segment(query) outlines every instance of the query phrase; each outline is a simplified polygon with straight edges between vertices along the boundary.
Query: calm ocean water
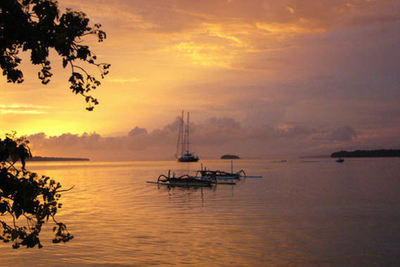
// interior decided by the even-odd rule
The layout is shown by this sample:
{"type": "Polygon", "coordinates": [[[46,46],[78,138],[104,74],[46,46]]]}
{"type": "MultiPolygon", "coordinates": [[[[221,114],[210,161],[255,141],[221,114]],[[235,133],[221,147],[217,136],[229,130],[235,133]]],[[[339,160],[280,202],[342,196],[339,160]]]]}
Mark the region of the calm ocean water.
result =
{"type": "MultiPolygon", "coordinates": [[[[326,265],[333,266],[400,265],[400,159],[391,159],[347,159],[341,164],[328,159],[289,160],[285,162],[270,160],[239,160],[235,162],[235,169],[243,169],[250,175],[262,175],[263,179],[243,179],[236,185],[218,185],[213,188],[172,188],[144,183],[148,180],[154,180],[170,168],[180,173],[201,168],[199,163],[184,164],[171,161],[135,162],[97,162],[29,163],[28,168],[57,179],[66,188],[76,186],[72,191],[64,193],[62,200],[64,205],[58,218],[66,223],[75,238],[66,244],[52,245],[48,228],[43,229],[43,249],[11,249],[9,245],[0,243],[1,266],[50,266],[89,265],[114,266],[179,265],[188,264],[198,266],[326,265]]],[[[215,160],[202,162],[210,169],[230,170],[230,161],[215,160]]]]}

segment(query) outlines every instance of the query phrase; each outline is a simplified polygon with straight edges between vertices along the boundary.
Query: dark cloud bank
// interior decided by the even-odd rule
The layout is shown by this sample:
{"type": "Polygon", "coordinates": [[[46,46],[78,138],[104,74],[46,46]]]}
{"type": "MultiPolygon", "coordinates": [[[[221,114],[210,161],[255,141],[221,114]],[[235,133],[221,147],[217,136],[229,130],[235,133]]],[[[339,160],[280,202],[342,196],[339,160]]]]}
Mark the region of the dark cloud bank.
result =
{"type": "MultiPolygon", "coordinates": [[[[316,129],[309,127],[291,125],[271,126],[266,124],[255,127],[246,127],[236,120],[228,117],[220,118],[212,117],[201,123],[192,123],[191,128],[191,148],[202,158],[214,158],[226,153],[238,154],[243,157],[275,157],[282,156],[289,157],[323,153],[328,154],[334,150],[345,146],[357,138],[357,132],[350,126],[331,129],[316,129]]],[[[126,136],[110,137],[104,137],[95,133],[78,135],[68,133],[57,136],[47,136],[43,133],[34,134],[26,137],[31,141],[32,150],[34,155],[51,156],[86,157],[96,160],[132,160],[173,159],[176,149],[177,136],[179,121],[179,117],[174,121],[166,125],[162,128],[151,131],[135,126],[126,136]]]]}

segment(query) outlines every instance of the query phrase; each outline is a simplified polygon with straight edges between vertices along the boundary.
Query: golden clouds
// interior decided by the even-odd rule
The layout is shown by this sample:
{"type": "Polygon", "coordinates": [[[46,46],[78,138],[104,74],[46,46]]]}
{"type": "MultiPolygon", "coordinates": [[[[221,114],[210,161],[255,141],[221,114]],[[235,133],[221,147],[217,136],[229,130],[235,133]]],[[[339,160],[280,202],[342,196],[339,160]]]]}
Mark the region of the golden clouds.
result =
{"type": "Polygon", "coordinates": [[[210,36],[214,36],[220,38],[230,41],[234,43],[238,46],[242,46],[242,41],[237,37],[233,34],[240,34],[244,32],[242,31],[238,30],[242,28],[241,25],[236,25],[238,26],[235,31],[229,30],[231,31],[226,31],[222,25],[214,24],[204,24],[205,27],[207,32],[210,36]]]}
{"type": "Polygon", "coordinates": [[[257,28],[268,32],[268,33],[281,35],[283,37],[287,36],[291,36],[294,34],[303,34],[318,33],[323,32],[326,30],[324,28],[310,26],[308,27],[301,24],[304,24],[305,20],[300,20],[300,24],[293,24],[271,23],[267,23],[257,22],[256,25],[257,28]]]}
{"type": "MultiPolygon", "coordinates": [[[[64,5],[72,4],[87,11],[89,15],[94,14],[97,20],[105,20],[105,26],[111,37],[108,41],[112,46],[112,53],[119,48],[141,62],[152,60],[156,56],[159,63],[161,58],[165,60],[173,67],[180,68],[180,64],[207,67],[231,68],[234,64],[237,68],[237,61],[243,62],[245,56],[249,53],[260,53],[265,54],[267,49],[283,47],[288,47],[297,41],[292,39],[300,36],[326,32],[334,25],[335,20],[343,21],[343,17],[352,13],[348,9],[345,14],[343,10],[348,5],[368,8],[368,0],[330,1],[325,3],[310,0],[298,1],[274,1],[264,0],[246,1],[242,0],[228,1],[206,1],[196,2],[172,0],[147,2],[131,0],[122,0],[111,2],[96,0],[88,2],[83,2],[76,0],[67,0],[64,5]],[[138,55],[132,55],[136,51],[138,55]]],[[[151,72],[159,72],[152,66],[147,66],[151,72]]]]}
{"type": "Polygon", "coordinates": [[[243,36],[249,33],[245,29],[246,25],[237,24],[233,25],[229,25],[206,23],[201,23],[197,30],[181,34],[180,39],[185,40],[171,46],[171,50],[179,55],[185,56],[190,59],[192,64],[211,67],[215,67],[230,68],[231,63],[237,53],[242,49],[246,47],[246,43],[241,40],[239,36],[243,36]]]}
{"type": "Polygon", "coordinates": [[[295,12],[294,8],[290,7],[286,7],[286,8],[291,14],[295,14],[295,12]]]}
{"type": "Polygon", "coordinates": [[[193,42],[181,42],[175,46],[176,50],[190,57],[193,63],[206,66],[219,65],[224,65],[224,64],[217,55],[218,50],[220,50],[220,47],[211,45],[199,45],[193,42]]]}
{"type": "Polygon", "coordinates": [[[23,104],[0,104],[0,114],[41,114],[48,113],[48,110],[52,108],[49,106],[38,105],[24,104],[23,104]]]}
{"type": "Polygon", "coordinates": [[[192,64],[211,67],[218,67],[232,69],[241,68],[238,63],[243,61],[247,54],[265,54],[272,49],[276,49],[283,45],[283,42],[290,42],[294,38],[301,35],[307,35],[326,32],[325,28],[314,24],[310,21],[305,19],[300,19],[295,23],[279,23],[275,22],[271,23],[261,21],[253,23],[228,22],[220,23],[202,23],[196,31],[192,31],[180,34],[182,41],[172,46],[173,51],[190,59],[192,64]]]}

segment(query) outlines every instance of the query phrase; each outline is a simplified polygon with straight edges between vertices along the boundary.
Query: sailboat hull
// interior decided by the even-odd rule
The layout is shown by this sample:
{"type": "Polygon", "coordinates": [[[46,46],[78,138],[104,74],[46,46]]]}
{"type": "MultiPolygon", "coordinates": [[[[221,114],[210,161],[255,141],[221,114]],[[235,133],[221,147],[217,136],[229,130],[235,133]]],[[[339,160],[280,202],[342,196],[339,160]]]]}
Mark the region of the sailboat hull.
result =
{"type": "Polygon", "coordinates": [[[183,155],[177,158],[178,161],[181,162],[197,162],[199,159],[200,158],[191,154],[187,155],[188,154],[184,155],[183,155]]]}

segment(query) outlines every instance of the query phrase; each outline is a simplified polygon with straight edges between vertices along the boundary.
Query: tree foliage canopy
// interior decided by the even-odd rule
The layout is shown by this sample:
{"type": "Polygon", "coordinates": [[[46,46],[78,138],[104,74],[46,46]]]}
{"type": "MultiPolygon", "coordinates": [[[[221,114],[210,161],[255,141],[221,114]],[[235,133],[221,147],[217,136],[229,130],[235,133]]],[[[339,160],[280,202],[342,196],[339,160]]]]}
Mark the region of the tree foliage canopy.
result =
{"type": "Polygon", "coordinates": [[[55,234],[53,243],[66,242],[74,238],[67,230],[66,225],[56,220],[55,216],[58,210],[63,206],[59,202],[60,192],[65,191],[60,189],[61,185],[53,180],[46,176],[40,176],[25,169],[25,160],[31,156],[27,140],[23,138],[17,138],[13,135],[6,135],[5,139],[0,141],[0,235],[0,239],[7,243],[11,241],[14,249],[23,246],[30,248],[35,246],[42,247],[39,237],[42,225],[50,219],[55,223],[53,230],[55,234]],[[21,161],[22,167],[15,166],[18,161],[21,161]]]}
{"type": "Polygon", "coordinates": [[[19,67],[21,60],[19,55],[21,50],[29,52],[31,63],[35,65],[40,65],[41,69],[38,73],[38,77],[43,84],[47,84],[52,76],[51,65],[49,58],[49,49],[53,48],[62,59],[63,68],[71,67],[71,74],[69,81],[72,92],[83,96],[88,105],[86,109],[92,110],[99,102],[89,93],[100,85],[100,81],[76,63],[78,62],[95,66],[99,69],[101,78],[108,74],[110,64],[104,63],[98,63],[96,55],[90,50],[88,46],[81,43],[83,36],[92,35],[97,37],[98,42],[102,42],[106,37],[105,31],[100,30],[101,24],[90,26],[89,21],[85,13],[68,9],[64,13],[60,13],[57,2],[50,0],[0,0],[0,66],[8,82],[17,83],[23,82],[23,74],[19,67]]]}

